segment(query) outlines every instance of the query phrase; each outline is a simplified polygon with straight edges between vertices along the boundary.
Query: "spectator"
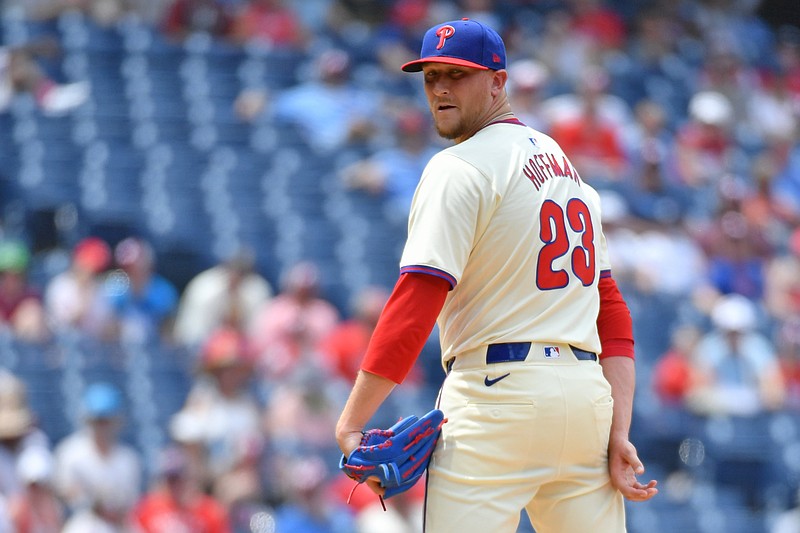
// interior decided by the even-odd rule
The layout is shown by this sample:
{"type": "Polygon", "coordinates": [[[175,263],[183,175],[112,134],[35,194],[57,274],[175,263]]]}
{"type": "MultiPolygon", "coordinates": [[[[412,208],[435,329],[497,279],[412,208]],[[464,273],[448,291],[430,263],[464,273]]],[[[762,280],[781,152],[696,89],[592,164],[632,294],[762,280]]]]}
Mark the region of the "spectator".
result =
{"type": "Polygon", "coordinates": [[[350,55],[343,50],[331,49],[316,56],[311,79],[277,94],[271,105],[274,118],[279,122],[298,128],[308,146],[325,153],[351,145],[368,145],[378,129],[376,120],[379,115],[380,97],[377,93],[361,89],[351,80],[352,68],[350,55]]]}
{"type": "Polygon", "coordinates": [[[172,319],[178,303],[178,291],[172,283],[155,271],[156,257],[150,244],[141,238],[130,237],[123,240],[115,246],[114,256],[118,269],[108,276],[105,283],[105,293],[111,312],[110,323],[106,326],[112,338],[118,338],[124,341],[145,342],[160,338],[168,338],[172,319]]]}
{"type": "Polygon", "coordinates": [[[508,68],[509,77],[508,84],[508,90],[509,100],[515,111],[516,116],[526,125],[540,131],[548,131],[549,127],[542,108],[547,83],[549,79],[549,73],[546,68],[541,62],[531,59],[521,59],[510,64],[508,68]]]}
{"type": "Polygon", "coordinates": [[[265,445],[265,437],[260,414],[260,406],[251,388],[253,373],[252,357],[244,335],[232,328],[221,328],[212,333],[201,349],[199,365],[200,375],[190,391],[185,403],[178,416],[178,423],[186,425],[188,420],[193,426],[195,434],[191,439],[203,445],[207,469],[205,482],[222,503],[229,504],[232,500],[252,494],[232,494],[229,490],[222,494],[221,487],[231,488],[230,479],[235,478],[239,483],[237,490],[257,490],[259,471],[258,458],[265,445]]]}
{"type": "Polygon", "coordinates": [[[746,96],[746,111],[747,115],[745,123],[748,135],[755,135],[756,139],[750,141],[766,144],[790,145],[800,124],[800,97],[791,91],[789,73],[776,68],[775,71],[763,73],[759,79],[759,83],[746,96]]]}
{"type": "Polygon", "coordinates": [[[782,375],[786,390],[786,407],[793,410],[800,408],[800,315],[791,315],[780,323],[777,329],[777,339],[776,346],[782,375]]]}
{"type": "Polygon", "coordinates": [[[87,17],[92,23],[105,27],[111,27],[129,14],[148,13],[154,11],[159,12],[158,7],[165,5],[166,0],[10,0],[22,6],[27,18],[40,21],[48,21],[58,19],[63,13],[78,12],[87,17]]]}
{"type": "Polygon", "coordinates": [[[785,203],[795,217],[800,217],[800,139],[796,139],[792,147],[790,147],[784,161],[779,166],[778,172],[774,179],[772,186],[772,193],[775,198],[785,203]]]}
{"type": "Polygon", "coordinates": [[[16,533],[58,533],[62,531],[65,516],[63,505],[52,487],[53,463],[53,457],[49,450],[43,447],[32,447],[23,451],[17,464],[17,473],[24,486],[23,491],[11,498],[9,502],[9,509],[16,533]]]}
{"type": "Polygon", "coordinates": [[[673,179],[679,184],[692,189],[699,194],[708,194],[715,181],[730,170],[728,166],[730,152],[733,148],[732,129],[734,122],[733,108],[730,102],[723,94],[712,91],[704,91],[696,94],[690,99],[688,120],[680,126],[675,135],[674,158],[670,167],[674,175],[673,179]]]}
{"type": "Polygon", "coordinates": [[[380,287],[370,286],[361,290],[354,298],[353,317],[340,323],[321,341],[320,350],[322,354],[328,361],[326,367],[338,378],[350,383],[354,381],[360,367],[361,360],[365,352],[374,329],[389,295],[388,291],[380,287]]]}
{"type": "Polygon", "coordinates": [[[174,533],[178,532],[207,533],[229,533],[231,530],[226,510],[218,501],[202,492],[201,488],[194,483],[189,473],[188,459],[180,447],[169,447],[162,452],[157,469],[158,478],[155,484],[138,503],[133,512],[134,527],[142,533],[174,533]]]}
{"type": "Polygon", "coordinates": [[[25,486],[24,478],[20,476],[19,465],[20,459],[28,450],[39,449],[49,452],[50,442],[46,434],[36,426],[35,414],[31,411],[28,401],[26,384],[15,375],[4,369],[0,368],[0,497],[13,498],[24,492],[25,486]]]}
{"type": "Polygon", "coordinates": [[[180,42],[192,34],[199,33],[204,33],[219,39],[227,38],[231,31],[233,16],[229,8],[221,0],[175,0],[167,10],[162,21],[162,30],[166,36],[180,42]]]}
{"type": "Polygon", "coordinates": [[[700,232],[696,236],[704,246],[709,262],[708,278],[711,285],[718,291],[725,294],[736,293],[755,299],[760,299],[764,293],[764,276],[768,260],[773,252],[764,232],[745,217],[742,211],[742,205],[750,193],[743,185],[733,178],[726,178],[719,181],[720,193],[718,197],[721,203],[718,208],[719,215],[705,232],[700,232]]]}
{"type": "Polygon", "coordinates": [[[89,529],[81,530],[75,525],[100,519],[120,526],[140,496],[142,471],[139,457],[136,451],[119,440],[119,433],[123,420],[124,407],[121,393],[116,386],[106,382],[97,382],[88,386],[83,397],[83,415],[85,426],[78,429],[58,444],[55,450],[55,488],[72,515],[81,511],[80,517],[71,521],[75,531],[93,531],[89,529]]]}
{"type": "Polygon", "coordinates": [[[794,316],[800,316],[800,226],[791,233],[788,242],[788,250],[771,257],[766,268],[765,279],[764,302],[767,311],[773,318],[778,319],[794,316]]]}
{"type": "Polygon", "coordinates": [[[608,92],[610,79],[608,73],[600,67],[593,67],[586,70],[582,75],[575,93],[560,95],[547,99],[543,104],[544,114],[549,124],[549,134],[561,144],[585,179],[607,182],[620,182],[628,168],[627,156],[623,143],[627,130],[633,123],[630,110],[625,102],[608,92]]]}
{"type": "Polygon", "coordinates": [[[430,127],[426,116],[415,108],[405,108],[396,119],[394,129],[396,133],[395,142],[366,158],[348,166],[341,171],[345,185],[352,189],[361,190],[375,196],[386,197],[387,217],[406,224],[411,203],[421,172],[425,165],[438,149],[429,136],[430,127]]]}
{"type": "Polygon", "coordinates": [[[785,392],[775,348],[769,340],[757,330],[757,309],[751,301],[740,295],[728,295],[720,298],[711,311],[712,329],[699,340],[693,358],[697,362],[698,386],[688,400],[689,409],[699,414],[753,416],[763,412],[778,409],[783,406],[785,392]]]}
{"type": "Polygon", "coordinates": [[[247,0],[236,15],[233,21],[231,37],[238,44],[254,41],[278,48],[302,49],[306,40],[305,30],[298,17],[292,9],[286,6],[284,0],[247,0]]]}
{"type": "Polygon", "coordinates": [[[70,268],[54,277],[48,282],[45,292],[45,305],[48,319],[54,331],[75,330],[95,335],[99,334],[98,329],[105,319],[108,310],[102,297],[102,283],[99,276],[107,270],[111,262],[111,249],[105,241],[97,237],[87,237],[76,244],[73,250],[70,268]]]}
{"type": "Polygon", "coordinates": [[[127,533],[127,526],[128,520],[113,492],[105,492],[92,497],[86,506],[71,513],[68,518],[61,533],[127,533]]]}
{"type": "Polygon", "coordinates": [[[625,149],[631,161],[632,170],[630,174],[629,187],[624,187],[624,193],[629,202],[633,214],[641,219],[656,222],[677,223],[687,209],[688,199],[681,188],[668,181],[665,175],[666,156],[672,151],[672,133],[667,129],[665,109],[660,105],[651,100],[642,100],[635,107],[636,125],[628,132],[634,134],[624,140],[625,149]]]}
{"type": "Polygon", "coordinates": [[[230,327],[244,332],[254,318],[256,311],[272,297],[273,291],[268,281],[254,270],[254,257],[249,250],[241,250],[226,260],[213,267],[198,274],[188,283],[182,295],[175,321],[174,338],[182,344],[193,347],[199,347],[211,332],[221,327],[230,327]]]}
{"type": "Polygon", "coordinates": [[[700,338],[701,331],[696,326],[688,324],[677,328],[672,334],[670,347],[659,359],[656,364],[652,376],[654,389],[659,399],[664,405],[682,407],[687,397],[692,393],[697,381],[695,366],[696,346],[700,338]]]}
{"type": "Polygon", "coordinates": [[[286,469],[282,478],[287,496],[285,503],[278,508],[275,519],[277,532],[306,533],[335,533],[339,531],[353,531],[351,515],[333,500],[328,489],[328,475],[325,463],[320,457],[306,456],[285,463],[292,466],[286,469]]]}
{"type": "Polygon", "coordinates": [[[55,55],[57,48],[51,41],[44,40],[17,46],[0,46],[0,113],[7,111],[17,94],[32,94],[43,113],[50,116],[59,116],[69,112],[87,101],[90,95],[89,82],[82,81],[60,84],[47,75],[39,63],[41,57],[55,55]]]}
{"type": "Polygon", "coordinates": [[[324,375],[318,372],[307,372],[303,375],[295,375],[278,383],[270,393],[265,413],[265,418],[271,447],[274,451],[273,463],[278,471],[284,463],[291,463],[301,451],[307,455],[318,454],[336,462],[341,454],[331,442],[330,435],[335,427],[337,411],[344,403],[344,387],[339,387],[339,383],[332,382],[324,375]]]}
{"type": "Polygon", "coordinates": [[[600,59],[617,51],[622,47],[627,36],[624,21],[618,12],[608,7],[600,0],[569,0],[568,4],[572,10],[573,14],[570,31],[574,38],[585,39],[588,46],[592,48],[592,53],[597,54],[600,59]]]}
{"type": "Polygon", "coordinates": [[[689,41],[689,24],[678,16],[677,12],[657,3],[636,11],[633,23],[635,34],[627,41],[626,54],[631,60],[619,74],[619,80],[623,82],[627,101],[634,102],[645,99],[654,101],[665,109],[667,122],[670,129],[683,121],[683,111],[686,106],[686,101],[691,93],[692,69],[689,63],[690,58],[680,52],[680,44],[689,41]]]}
{"type": "Polygon", "coordinates": [[[31,341],[42,341],[48,336],[48,330],[46,324],[44,306],[39,291],[29,283],[27,275],[30,262],[30,253],[26,245],[20,240],[0,240],[0,327],[7,328],[20,338],[31,341]]]}
{"type": "Polygon", "coordinates": [[[267,379],[274,379],[291,374],[299,365],[306,372],[320,368],[320,363],[316,356],[315,351],[321,340],[331,332],[339,321],[340,317],[338,310],[327,300],[320,295],[320,273],[318,267],[312,262],[303,261],[292,266],[283,277],[280,292],[272,299],[261,307],[250,329],[249,338],[257,358],[257,363],[267,379]]]}

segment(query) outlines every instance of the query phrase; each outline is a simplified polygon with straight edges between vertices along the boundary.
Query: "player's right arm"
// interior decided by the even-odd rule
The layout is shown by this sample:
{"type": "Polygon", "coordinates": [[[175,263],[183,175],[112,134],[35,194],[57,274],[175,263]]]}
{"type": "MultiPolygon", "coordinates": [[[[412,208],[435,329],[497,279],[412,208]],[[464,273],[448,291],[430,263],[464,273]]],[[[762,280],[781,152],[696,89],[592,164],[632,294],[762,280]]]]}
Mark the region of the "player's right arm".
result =
{"type": "MultiPolygon", "coordinates": [[[[434,275],[418,273],[407,273],[401,275],[380,317],[372,336],[358,375],[349,397],[337,423],[335,432],[337,443],[346,457],[360,444],[363,430],[396,385],[403,381],[415,362],[431,332],[451,286],[447,280],[434,275]]],[[[377,483],[368,481],[369,486],[378,494],[384,493],[377,483]]]]}

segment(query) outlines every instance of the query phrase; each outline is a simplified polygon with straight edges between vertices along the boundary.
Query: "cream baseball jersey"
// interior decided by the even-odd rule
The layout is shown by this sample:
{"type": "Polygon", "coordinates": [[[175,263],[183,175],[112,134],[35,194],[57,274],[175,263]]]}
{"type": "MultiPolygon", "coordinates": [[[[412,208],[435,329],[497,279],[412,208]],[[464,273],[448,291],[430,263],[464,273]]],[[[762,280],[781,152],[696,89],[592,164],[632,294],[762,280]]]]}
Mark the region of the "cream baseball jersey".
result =
{"type": "Polygon", "coordinates": [[[408,238],[401,259],[401,272],[423,272],[446,278],[453,287],[438,318],[443,361],[487,344],[526,341],[565,343],[599,354],[601,348],[596,326],[599,303],[597,287],[599,276],[610,275],[607,247],[601,228],[599,195],[581,177],[556,142],[546,135],[513,120],[490,124],[472,137],[435,155],[425,168],[413,200],[408,225],[408,238]]]}

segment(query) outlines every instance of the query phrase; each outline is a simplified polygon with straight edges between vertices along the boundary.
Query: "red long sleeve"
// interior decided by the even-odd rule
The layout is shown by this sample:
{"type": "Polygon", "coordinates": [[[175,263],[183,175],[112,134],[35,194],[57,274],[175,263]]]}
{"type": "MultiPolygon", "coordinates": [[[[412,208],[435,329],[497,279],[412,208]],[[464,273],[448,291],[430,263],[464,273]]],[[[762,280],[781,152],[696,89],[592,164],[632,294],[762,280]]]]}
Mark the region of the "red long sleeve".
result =
{"type": "Polygon", "coordinates": [[[613,278],[609,275],[600,278],[598,286],[600,297],[600,308],[597,320],[597,326],[602,348],[600,359],[615,356],[635,357],[632,321],[629,309],[613,278]]]}
{"type": "Polygon", "coordinates": [[[418,273],[407,273],[401,275],[382,313],[371,338],[361,366],[362,370],[385,377],[399,384],[404,380],[414,364],[433,328],[451,287],[447,280],[433,275],[418,273]]]}

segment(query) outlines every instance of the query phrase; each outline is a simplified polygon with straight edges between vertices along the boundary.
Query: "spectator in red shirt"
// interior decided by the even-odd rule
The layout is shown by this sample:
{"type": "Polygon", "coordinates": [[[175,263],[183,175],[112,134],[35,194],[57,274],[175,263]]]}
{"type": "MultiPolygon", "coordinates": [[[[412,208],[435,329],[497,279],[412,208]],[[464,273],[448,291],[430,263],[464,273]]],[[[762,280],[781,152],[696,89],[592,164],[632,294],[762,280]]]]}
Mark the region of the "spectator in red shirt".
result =
{"type": "Polygon", "coordinates": [[[700,330],[692,325],[686,325],[676,329],[673,333],[670,347],[661,357],[656,364],[653,373],[653,387],[658,397],[663,404],[670,406],[683,406],[686,398],[695,384],[697,379],[692,360],[695,347],[700,338],[700,330]]]}
{"type": "Polygon", "coordinates": [[[283,0],[249,0],[233,19],[232,37],[235,42],[242,43],[252,40],[260,41],[278,47],[301,48],[305,40],[305,31],[296,13],[290,8],[285,6],[283,0]]]}
{"type": "Polygon", "coordinates": [[[29,340],[42,340],[47,337],[47,331],[44,308],[40,293],[28,282],[27,273],[30,260],[30,252],[22,242],[14,240],[0,241],[0,327],[8,328],[21,338],[29,340]]]}
{"type": "Polygon", "coordinates": [[[350,382],[354,380],[360,367],[361,360],[365,352],[373,331],[389,295],[388,291],[378,287],[367,287],[356,296],[354,304],[354,313],[353,317],[338,324],[334,330],[322,340],[320,347],[320,352],[327,361],[331,371],[336,375],[350,382]]]}
{"type": "Polygon", "coordinates": [[[219,502],[201,491],[188,474],[188,460],[179,447],[164,449],[158,469],[159,478],[155,485],[139,502],[133,512],[134,525],[143,533],[170,533],[180,531],[190,531],[194,533],[227,533],[231,531],[227,511],[219,502]]]}
{"type": "Polygon", "coordinates": [[[162,24],[164,33],[169,37],[181,40],[193,33],[206,33],[216,37],[227,37],[232,27],[233,15],[217,0],[176,0],[166,12],[162,24]]]}

